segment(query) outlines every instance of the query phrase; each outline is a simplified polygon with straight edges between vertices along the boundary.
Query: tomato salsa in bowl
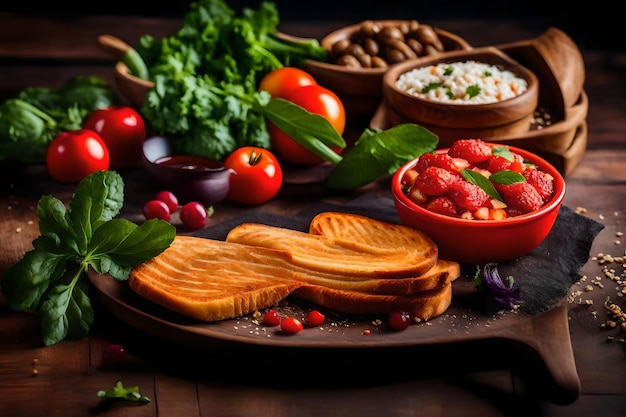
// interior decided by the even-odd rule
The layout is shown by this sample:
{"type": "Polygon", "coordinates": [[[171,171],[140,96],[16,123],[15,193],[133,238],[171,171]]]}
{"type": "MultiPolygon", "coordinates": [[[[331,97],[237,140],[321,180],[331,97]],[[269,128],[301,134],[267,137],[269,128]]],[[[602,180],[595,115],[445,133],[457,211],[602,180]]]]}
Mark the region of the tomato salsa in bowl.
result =
{"type": "Polygon", "coordinates": [[[557,169],[539,156],[520,148],[483,141],[479,139],[466,139],[454,142],[450,148],[440,149],[431,154],[425,154],[404,164],[393,175],[391,187],[396,209],[402,223],[427,233],[437,244],[442,257],[464,263],[481,265],[491,262],[512,260],[527,254],[544,241],[554,224],[565,195],[565,181],[557,169]]]}

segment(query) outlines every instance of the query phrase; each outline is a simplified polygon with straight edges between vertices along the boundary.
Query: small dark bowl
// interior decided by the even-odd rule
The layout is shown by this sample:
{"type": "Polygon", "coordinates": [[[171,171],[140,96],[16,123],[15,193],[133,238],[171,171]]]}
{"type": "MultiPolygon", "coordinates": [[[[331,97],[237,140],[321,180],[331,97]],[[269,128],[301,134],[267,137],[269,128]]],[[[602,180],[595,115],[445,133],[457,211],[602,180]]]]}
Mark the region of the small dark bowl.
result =
{"type": "Polygon", "coordinates": [[[223,164],[219,161],[191,155],[173,155],[169,141],[165,137],[155,136],[144,141],[142,162],[144,167],[155,179],[161,187],[174,193],[181,203],[196,201],[208,205],[220,202],[228,196],[230,177],[235,171],[225,168],[223,164]]]}

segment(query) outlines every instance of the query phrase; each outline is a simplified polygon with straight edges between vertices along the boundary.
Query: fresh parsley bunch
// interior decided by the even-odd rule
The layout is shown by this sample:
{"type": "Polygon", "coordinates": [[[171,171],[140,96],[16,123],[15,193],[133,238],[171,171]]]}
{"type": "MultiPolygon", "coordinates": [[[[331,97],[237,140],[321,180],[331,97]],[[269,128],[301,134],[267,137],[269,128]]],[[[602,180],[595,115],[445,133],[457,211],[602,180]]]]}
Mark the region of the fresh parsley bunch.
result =
{"type": "Polygon", "coordinates": [[[122,218],[115,218],[123,207],[124,184],[120,175],[113,171],[99,171],[88,176],[79,183],[71,199],[68,211],[60,199],[47,195],[40,198],[37,207],[40,235],[32,242],[34,249],[26,253],[21,260],[8,270],[2,280],[2,290],[11,308],[17,311],[33,311],[43,315],[42,328],[44,345],[49,346],[69,337],[78,339],[87,335],[94,318],[92,306],[88,296],[87,282],[83,278],[90,267],[99,274],[107,273],[117,280],[128,280],[131,268],[157,255],[169,247],[176,234],[176,228],[163,220],[151,219],[139,225],[122,218]]]}

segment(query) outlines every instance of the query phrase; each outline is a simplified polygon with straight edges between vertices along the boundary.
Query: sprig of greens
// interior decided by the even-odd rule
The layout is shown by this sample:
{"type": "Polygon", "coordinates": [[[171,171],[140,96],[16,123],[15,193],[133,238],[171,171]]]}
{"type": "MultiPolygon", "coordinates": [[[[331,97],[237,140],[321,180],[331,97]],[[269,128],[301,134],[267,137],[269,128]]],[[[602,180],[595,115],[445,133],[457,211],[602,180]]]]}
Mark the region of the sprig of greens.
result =
{"type": "Polygon", "coordinates": [[[191,3],[182,25],[173,35],[157,39],[150,35],[142,36],[136,49],[148,68],[150,79],[155,85],[146,95],[141,108],[142,116],[157,133],[173,138],[172,145],[174,153],[196,155],[221,161],[236,148],[245,145],[270,148],[270,140],[264,117],[256,111],[254,106],[257,101],[265,103],[270,99],[268,93],[265,97],[257,91],[260,81],[269,71],[288,65],[297,65],[307,59],[328,60],[328,53],[316,39],[292,39],[277,36],[278,11],[274,3],[266,1],[260,3],[258,9],[245,7],[239,15],[222,0],[200,0],[191,3]]]}
{"type": "Polygon", "coordinates": [[[18,161],[28,163],[44,163],[47,146],[60,131],[79,129],[84,119],[91,111],[109,106],[119,102],[112,86],[104,80],[95,76],[78,76],[72,77],[59,88],[41,87],[28,87],[22,90],[15,96],[0,103],[0,161],[18,161]]]}
{"type": "Polygon", "coordinates": [[[352,149],[345,153],[331,171],[326,180],[326,186],[333,189],[354,189],[368,184],[385,175],[394,173],[401,165],[425,153],[433,151],[436,147],[438,142],[438,136],[421,126],[407,122],[385,130],[375,129],[377,130],[366,129],[355,143],[352,149]]]}
{"type": "Polygon", "coordinates": [[[526,178],[522,174],[509,170],[504,170],[498,171],[490,175],[489,178],[478,172],[468,169],[463,169],[461,172],[462,176],[469,182],[479,186],[487,195],[500,201],[504,201],[493,184],[498,184],[509,185],[518,182],[525,182],[526,178]]]}
{"type": "Polygon", "coordinates": [[[130,387],[124,387],[121,381],[118,381],[115,386],[111,389],[107,390],[101,390],[97,392],[97,397],[110,400],[120,400],[135,403],[145,404],[151,402],[150,398],[143,395],[139,392],[138,386],[130,387]]]}
{"type": "Polygon", "coordinates": [[[32,242],[34,249],[26,253],[23,258],[6,272],[2,280],[2,290],[10,307],[16,311],[32,311],[43,315],[42,328],[43,343],[47,346],[54,344],[68,337],[81,338],[87,334],[93,321],[93,310],[88,295],[88,286],[83,278],[89,267],[101,274],[107,273],[118,280],[127,280],[132,267],[157,255],[170,246],[176,234],[176,228],[164,220],[150,219],[139,226],[125,219],[115,218],[122,208],[124,196],[123,190],[124,184],[120,175],[113,171],[98,171],[84,178],[78,185],[69,203],[69,211],[59,199],[48,195],[42,196],[37,205],[40,235],[32,242]]]}

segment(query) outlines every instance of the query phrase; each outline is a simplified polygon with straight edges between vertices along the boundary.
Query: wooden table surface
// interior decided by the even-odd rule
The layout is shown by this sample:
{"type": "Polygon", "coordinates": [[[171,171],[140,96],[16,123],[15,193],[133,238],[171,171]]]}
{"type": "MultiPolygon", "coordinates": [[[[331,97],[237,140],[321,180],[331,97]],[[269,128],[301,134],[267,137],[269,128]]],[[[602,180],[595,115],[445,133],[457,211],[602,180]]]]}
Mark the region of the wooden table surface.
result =
{"type": "MultiPolygon", "coordinates": [[[[331,367],[323,379],[307,378],[311,358],[287,354],[276,357],[265,352],[240,357],[240,364],[226,363],[213,355],[141,331],[114,317],[106,308],[95,301],[96,319],[88,338],[42,347],[37,317],[12,311],[0,300],[0,416],[286,416],[482,416],[625,416],[626,408],[626,332],[600,328],[607,318],[602,305],[608,296],[626,306],[624,297],[618,298],[615,283],[604,279],[605,286],[594,285],[591,292],[577,284],[583,295],[562,301],[567,309],[571,344],[581,385],[580,396],[566,404],[553,403],[505,366],[498,369],[472,369],[472,347],[391,358],[375,351],[357,368],[331,367]],[[95,392],[112,387],[119,380],[127,386],[139,386],[142,393],[153,399],[148,405],[102,408],[95,392]],[[124,345],[131,359],[122,366],[110,368],[103,366],[102,350],[111,343],[124,345]],[[404,363],[424,363],[425,372],[402,373],[404,363]],[[452,369],[445,364],[464,362],[469,366],[452,369]],[[381,369],[396,377],[379,378],[381,369]],[[387,372],[389,367],[397,367],[397,372],[387,372]],[[593,300],[590,306],[580,300],[593,300]]],[[[601,253],[623,256],[626,245],[626,211],[626,52],[621,51],[581,48],[586,67],[585,90],[589,98],[587,153],[567,177],[566,206],[586,208],[586,215],[606,225],[592,246],[591,256],[601,253]]],[[[98,16],[48,18],[0,13],[0,96],[5,98],[30,85],[57,86],[75,74],[96,74],[112,82],[113,59],[97,45],[96,36],[107,32],[133,43],[143,34],[165,35],[180,24],[174,19],[98,16]]],[[[15,169],[3,164],[0,171],[0,275],[21,258],[39,232],[34,208],[42,194],[52,194],[67,202],[74,188],[49,180],[42,166],[15,169]]],[[[474,47],[533,38],[548,28],[532,22],[456,20],[432,22],[467,39],[474,47]]],[[[288,22],[281,23],[282,31],[301,36],[320,37],[347,22],[288,22]]],[[[279,197],[262,208],[282,214],[293,214],[312,202],[279,197]]],[[[144,200],[141,184],[135,186],[137,193],[127,196],[127,216],[137,215],[144,200]]],[[[602,275],[602,266],[593,258],[579,271],[591,280],[602,275]]],[[[215,223],[249,209],[217,206],[215,223]]],[[[360,192],[388,193],[383,183],[360,192]]],[[[354,195],[321,197],[342,203],[354,195]]],[[[127,171],[128,182],[136,181],[136,173],[127,171]]],[[[621,274],[624,265],[616,263],[611,265],[621,274]]]]}

